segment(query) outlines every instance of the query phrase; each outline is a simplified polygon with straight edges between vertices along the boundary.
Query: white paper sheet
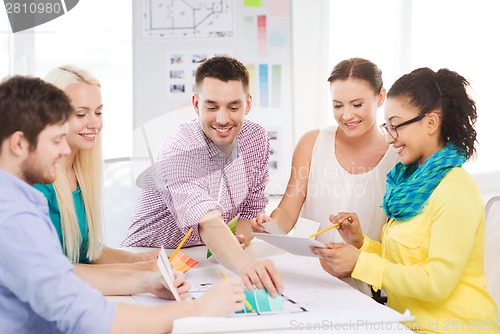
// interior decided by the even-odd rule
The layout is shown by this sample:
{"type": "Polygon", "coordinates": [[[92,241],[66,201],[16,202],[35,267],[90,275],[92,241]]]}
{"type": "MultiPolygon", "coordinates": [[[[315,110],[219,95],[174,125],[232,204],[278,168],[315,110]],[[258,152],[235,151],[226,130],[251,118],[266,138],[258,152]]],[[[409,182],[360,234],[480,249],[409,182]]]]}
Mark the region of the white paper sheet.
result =
{"type": "MultiPolygon", "coordinates": [[[[354,328],[356,332],[369,333],[375,324],[385,323],[394,324],[388,332],[398,328],[399,322],[414,319],[408,312],[401,314],[375,301],[324,271],[316,258],[296,256],[289,254],[270,257],[283,280],[285,290],[284,294],[306,309],[306,312],[279,314],[272,314],[260,316],[213,318],[182,318],[174,321],[173,333],[221,333],[255,331],[269,332],[273,330],[286,330],[298,332],[302,326],[319,326],[322,332],[328,332],[335,331],[347,333],[354,328]]],[[[191,282],[193,286],[203,283],[213,282],[220,279],[220,264],[213,267],[195,268],[187,272],[187,280],[191,282]]],[[[411,333],[412,331],[402,330],[397,332],[411,333]]]]}
{"type": "MultiPolygon", "coordinates": [[[[347,284],[325,272],[322,268],[317,258],[300,256],[285,253],[281,255],[270,256],[284,283],[284,295],[308,311],[306,312],[291,312],[280,314],[264,314],[260,316],[234,316],[209,318],[205,317],[194,317],[178,319],[174,321],[173,333],[228,333],[258,331],[265,333],[276,330],[282,333],[293,333],[305,331],[313,333],[335,332],[350,333],[413,333],[403,327],[400,322],[414,319],[408,311],[402,314],[376,302],[347,284]],[[311,331],[304,328],[316,328],[311,331]]],[[[200,295],[214,283],[221,279],[219,273],[224,272],[230,277],[237,277],[219,264],[207,262],[206,266],[196,267],[186,273],[186,278],[191,284],[193,297],[200,295]]],[[[136,302],[142,305],[153,305],[163,303],[174,302],[160,299],[151,294],[142,294],[133,296],[136,302]]]]}
{"type": "Polygon", "coordinates": [[[311,251],[311,247],[316,247],[325,248],[326,246],[322,243],[314,239],[310,238],[299,238],[286,235],[269,234],[261,233],[254,233],[255,237],[269,243],[286,251],[292,254],[303,256],[314,257],[319,257],[311,251]]]}

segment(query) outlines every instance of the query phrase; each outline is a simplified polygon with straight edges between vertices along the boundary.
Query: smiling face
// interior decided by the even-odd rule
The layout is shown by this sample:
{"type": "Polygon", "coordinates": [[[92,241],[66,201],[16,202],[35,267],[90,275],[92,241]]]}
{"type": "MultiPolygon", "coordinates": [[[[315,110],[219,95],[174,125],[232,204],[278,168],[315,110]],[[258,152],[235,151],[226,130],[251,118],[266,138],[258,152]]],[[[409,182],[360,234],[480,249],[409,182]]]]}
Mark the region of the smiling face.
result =
{"type": "Polygon", "coordinates": [[[207,137],[228,157],[233,148],[235,140],[243,125],[245,116],[250,112],[252,97],[246,94],[241,81],[231,81],[225,82],[217,79],[206,77],[191,100],[198,116],[201,128],[207,137]]]}
{"type": "Polygon", "coordinates": [[[70,149],[66,140],[68,129],[67,123],[47,126],[39,135],[35,150],[29,151],[20,168],[21,178],[29,184],[46,184],[54,182],[60,158],[70,154],[70,149]]]}
{"type": "Polygon", "coordinates": [[[103,124],[102,117],[102,101],[100,89],[98,86],[85,83],[75,83],[64,90],[69,97],[75,110],[75,114],[68,120],[69,130],[67,139],[72,151],[85,150],[92,149],[95,145],[97,139],[98,133],[102,128],[103,124]]]}
{"type": "MultiPolygon", "coordinates": [[[[418,161],[419,166],[424,163],[426,159],[443,147],[439,139],[439,131],[440,123],[438,114],[435,111],[427,114],[420,120],[397,128],[397,139],[386,133],[386,139],[396,150],[399,156],[401,163],[408,165],[418,161]]],[[[387,99],[384,109],[385,120],[388,126],[394,125],[396,126],[412,119],[420,115],[418,108],[410,104],[407,97],[392,97],[387,99]]]]}
{"type": "Polygon", "coordinates": [[[330,87],[333,103],[334,117],[338,124],[339,128],[343,130],[348,137],[355,137],[360,136],[366,133],[370,130],[377,131],[375,124],[376,120],[377,109],[383,104],[385,97],[385,91],[383,88],[379,94],[375,93],[371,86],[365,80],[353,79],[336,80],[331,83],[330,87]]]}

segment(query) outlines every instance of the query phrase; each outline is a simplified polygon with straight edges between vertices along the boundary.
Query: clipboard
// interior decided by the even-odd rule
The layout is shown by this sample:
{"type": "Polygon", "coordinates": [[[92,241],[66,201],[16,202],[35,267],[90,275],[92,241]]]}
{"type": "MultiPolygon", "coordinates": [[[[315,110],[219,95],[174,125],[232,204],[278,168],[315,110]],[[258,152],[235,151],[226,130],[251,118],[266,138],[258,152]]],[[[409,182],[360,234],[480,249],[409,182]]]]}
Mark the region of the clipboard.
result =
{"type": "Polygon", "coordinates": [[[310,247],[326,248],[326,245],[319,241],[315,239],[298,237],[292,237],[287,235],[283,235],[260,233],[253,233],[254,236],[259,239],[269,243],[290,253],[295,255],[313,257],[320,257],[311,251],[310,247]]]}

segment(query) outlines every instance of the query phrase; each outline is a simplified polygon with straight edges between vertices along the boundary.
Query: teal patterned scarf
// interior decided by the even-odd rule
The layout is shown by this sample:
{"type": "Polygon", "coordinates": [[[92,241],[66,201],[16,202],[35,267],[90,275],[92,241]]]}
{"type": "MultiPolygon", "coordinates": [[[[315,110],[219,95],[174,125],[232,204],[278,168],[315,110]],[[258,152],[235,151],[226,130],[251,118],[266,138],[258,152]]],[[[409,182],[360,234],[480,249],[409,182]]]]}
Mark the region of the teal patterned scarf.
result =
{"type": "Polygon", "coordinates": [[[386,192],[383,199],[382,207],[389,218],[393,218],[397,220],[407,220],[412,218],[421,213],[425,204],[433,191],[450,169],[462,165],[466,160],[465,155],[452,143],[448,141],[447,145],[435,153],[425,161],[423,165],[419,167],[417,162],[410,165],[405,165],[400,162],[387,174],[386,192]]]}

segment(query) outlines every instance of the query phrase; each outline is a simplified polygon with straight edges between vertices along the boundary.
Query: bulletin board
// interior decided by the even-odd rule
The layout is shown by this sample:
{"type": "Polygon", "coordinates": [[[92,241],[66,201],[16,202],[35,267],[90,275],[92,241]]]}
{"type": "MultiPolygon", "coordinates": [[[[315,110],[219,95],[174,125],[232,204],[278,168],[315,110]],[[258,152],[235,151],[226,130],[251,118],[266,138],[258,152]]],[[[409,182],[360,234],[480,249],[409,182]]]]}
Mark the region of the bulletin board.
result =
{"type": "Polygon", "coordinates": [[[283,194],[289,175],[294,142],[293,138],[292,79],[291,0],[133,0],[133,71],[134,155],[141,155],[144,145],[137,144],[146,134],[147,150],[156,151],[162,141],[175,126],[196,116],[191,106],[191,99],[194,89],[194,72],[201,61],[216,55],[227,55],[238,58],[250,71],[250,90],[253,96],[253,106],[247,118],[262,125],[268,132],[271,146],[271,153],[269,162],[270,182],[267,189],[269,194],[283,194]]]}

